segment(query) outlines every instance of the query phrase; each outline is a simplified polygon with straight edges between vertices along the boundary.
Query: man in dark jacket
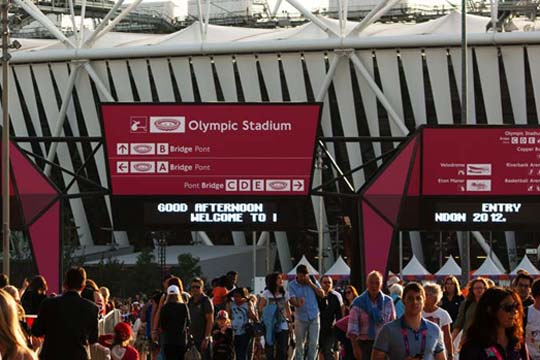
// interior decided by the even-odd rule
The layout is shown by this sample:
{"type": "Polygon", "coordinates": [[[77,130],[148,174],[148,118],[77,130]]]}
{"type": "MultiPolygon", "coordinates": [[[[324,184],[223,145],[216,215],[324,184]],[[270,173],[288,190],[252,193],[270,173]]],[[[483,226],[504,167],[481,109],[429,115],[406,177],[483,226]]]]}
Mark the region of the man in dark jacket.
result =
{"type": "Polygon", "coordinates": [[[323,298],[318,298],[320,313],[319,351],[323,356],[323,360],[333,360],[336,342],[336,336],[334,330],[335,322],[342,317],[342,308],[343,302],[341,294],[333,290],[333,280],[328,276],[326,275],[320,278],[321,288],[323,289],[325,297],[323,298]]]}
{"type": "Polygon", "coordinates": [[[46,360],[68,359],[73,360],[86,360],[90,358],[89,351],[89,345],[98,342],[98,308],[94,303],[82,298],[80,294],[86,282],[86,273],[84,268],[71,268],[66,274],[64,285],[65,291],[63,295],[53,298],[46,299],[42,304],[37,318],[32,327],[32,334],[39,337],[45,335],[45,341],[39,359],[46,360]]]}
{"type": "Polygon", "coordinates": [[[210,345],[212,328],[214,324],[214,310],[211,299],[204,294],[204,281],[200,278],[196,278],[192,280],[190,288],[191,292],[191,296],[188,303],[191,325],[189,330],[194,339],[195,344],[201,353],[203,360],[207,360],[211,359],[211,349],[210,345]]]}

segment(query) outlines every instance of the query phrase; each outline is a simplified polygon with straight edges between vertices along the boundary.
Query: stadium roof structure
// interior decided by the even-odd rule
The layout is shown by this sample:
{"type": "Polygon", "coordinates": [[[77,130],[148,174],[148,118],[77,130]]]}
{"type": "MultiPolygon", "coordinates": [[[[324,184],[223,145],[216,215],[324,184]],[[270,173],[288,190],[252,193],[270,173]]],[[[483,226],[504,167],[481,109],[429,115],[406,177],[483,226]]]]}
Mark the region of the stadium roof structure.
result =
{"type": "MultiPolygon", "coordinates": [[[[129,48],[144,47],[147,51],[154,47],[163,47],[202,43],[207,44],[227,44],[231,48],[235,48],[234,44],[254,44],[263,42],[288,41],[308,41],[328,39],[328,31],[338,33],[340,24],[338,20],[320,16],[315,16],[321,24],[310,22],[294,28],[261,29],[214,25],[208,24],[206,28],[206,33],[203,38],[200,30],[202,23],[197,21],[185,29],[169,34],[150,34],[115,32],[107,32],[92,42],[92,46],[80,50],[118,48],[129,48]],[[323,29],[320,24],[324,25],[323,29]]],[[[391,39],[395,37],[402,39],[406,37],[425,35],[460,35],[461,14],[456,11],[439,18],[422,23],[415,24],[409,23],[372,24],[359,33],[354,29],[361,23],[348,21],[344,30],[347,39],[371,41],[383,38],[391,39]]],[[[28,55],[37,51],[67,49],[66,41],[59,39],[55,40],[45,39],[18,39],[23,47],[13,52],[15,62],[19,54],[25,54],[24,59],[28,55]]],[[[486,26],[491,22],[490,18],[473,15],[467,15],[468,34],[486,34],[486,26]]],[[[93,32],[89,30],[84,33],[82,40],[84,42],[91,39],[93,32]]],[[[67,38],[70,41],[78,41],[75,35],[67,38]]]]}
{"type": "MultiPolygon", "coordinates": [[[[165,265],[168,267],[178,266],[178,255],[183,254],[190,254],[199,260],[198,264],[201,268],[203,275],[209,281],[214,278],[223,275],[230,270],[236,270],[239,274],[239,280],[241,284],[248,285],[253,273],[253,267],[252,258],[254,250],[252,246],[182,246],[175,245],[171,246],[167,246],[165,254],[165,265]]],[[[134,266],[137,262],[140,252],[125,254],[99,260],[86,261],[84,265],[95,266],[101,263],[113,260],[121,263],[125,266],[134,266]]],[[[257,245],[256,250],[257,274],[264,274],[265,269],[266,247],[257,245]]],[[[153,253],[155,261],[159,259],[157,248],[153,253]]],[[[272,264],[276,252],[273,251],[269,255],[272,264]]]]}

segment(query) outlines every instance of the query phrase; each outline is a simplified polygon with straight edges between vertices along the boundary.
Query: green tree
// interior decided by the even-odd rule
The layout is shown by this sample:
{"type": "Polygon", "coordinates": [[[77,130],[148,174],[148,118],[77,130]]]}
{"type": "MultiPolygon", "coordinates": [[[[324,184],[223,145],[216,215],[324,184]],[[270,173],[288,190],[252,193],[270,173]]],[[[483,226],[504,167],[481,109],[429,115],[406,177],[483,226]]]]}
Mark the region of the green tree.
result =
{"type": "Polygon", "coordinates": [[[87,268],[88,276],[96,282],[99,287],[104,286],[109,288],[112,297],[126,297],[130,295],[126,293],[126,276],[127,272],[123,262],[113,258],[102,259],[102,258],[96,267],[87,268]]]}
{"type": "Polygon", "coordinates": [[[184,253],[177,256],[178,263],[178,267],[174,269],[174,274],[178,276],[183,280],[184,284],[188,284],[188,282],[195,277],[200,277],[202,272],[199,263],[200,258],[195,257],[188,253],[184,253]]]}
{"type": "Polygon", "coordinates": [[[144,248],[138,256],[135,266],[133,267],[132,278],[127,289],[129,297],[139,292],[150,294],[153,289],[161,288],[159,276],[159,267],[156,262],[151,248],[144,248]]]}

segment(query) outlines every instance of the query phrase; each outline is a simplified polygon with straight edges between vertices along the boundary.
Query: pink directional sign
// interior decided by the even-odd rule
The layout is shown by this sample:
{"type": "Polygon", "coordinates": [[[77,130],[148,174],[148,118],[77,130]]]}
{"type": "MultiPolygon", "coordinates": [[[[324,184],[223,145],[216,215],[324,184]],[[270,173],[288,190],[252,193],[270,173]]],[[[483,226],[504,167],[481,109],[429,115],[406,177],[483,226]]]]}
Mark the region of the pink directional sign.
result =
{"type": "Polygon", "coordinates": [[[458,230],[503,231],[514,230],[539,231],[538,215],[540,208],[540,128],[536,126],[505,126],[426,126],[419,129],[400,147],[394,157],[384,165],[374,177],[367,182],[361,192],[364,269],[365,274],[375,269],[385,273],[392,240],[398,230],[418,230],[439,231],[458,230]]]}
{"type": "Polygon", "coordinates": [[[107,104],[102,106],[102,116],[113,195],[234,195],[279,196],[307,195],[309,191],[315,142],[320,113],[320,104],[192,104],[188,105],[166,104],[107,104]]]}
{"type": "Polygon", "coordinates": [[[423,195],[450,195],[465,196],[488,195],[540,195],[540,130],[533,128],[498,127],[496,128],[450,128],[442,129],[426,128],[423,132],[423,183],[423,195]]]}

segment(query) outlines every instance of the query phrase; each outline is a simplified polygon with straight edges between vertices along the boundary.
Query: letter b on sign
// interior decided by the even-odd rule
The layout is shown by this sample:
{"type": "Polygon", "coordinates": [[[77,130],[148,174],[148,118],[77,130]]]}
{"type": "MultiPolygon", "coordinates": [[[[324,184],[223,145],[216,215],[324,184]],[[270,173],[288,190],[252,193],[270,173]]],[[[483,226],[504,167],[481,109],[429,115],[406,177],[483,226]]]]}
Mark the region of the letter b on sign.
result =
{"type": "Polygon", "coordinates": [[[169,153],[169,144],[167,143],[158,143],[157,146],[157,154],[160,155],[168,155],[169,153]]]}

